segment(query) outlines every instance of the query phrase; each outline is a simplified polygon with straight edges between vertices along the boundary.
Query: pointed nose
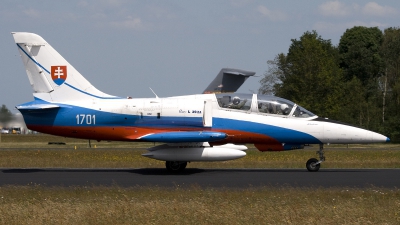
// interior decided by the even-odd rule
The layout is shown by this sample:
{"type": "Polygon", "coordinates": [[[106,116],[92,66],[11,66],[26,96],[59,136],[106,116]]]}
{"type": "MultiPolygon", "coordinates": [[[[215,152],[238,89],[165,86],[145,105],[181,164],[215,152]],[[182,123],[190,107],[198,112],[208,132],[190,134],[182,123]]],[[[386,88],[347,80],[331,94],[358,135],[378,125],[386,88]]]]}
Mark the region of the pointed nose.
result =
{"type": "Polygon", "coordinates": [[[326,141],[332,143],[342,143],[346,144],[353,143],[360,143],[358,144],[367,143],[376,143],[389,142],[390,140],[389,138],[381,134],[375,132],[360,128],[345,125],[330,123],[326,123],[324,133],[326,141]]]}
{"type": "Polygon", "coordinates": [[[323,132],[322,131],[323,138],[320,138],[321,142],[326,143],[348,144],[355,143],[361,144],[365,143],[369,143],[390,142],[389,138],[381,134],[372,131],[357,127],[337,121],[327,119],[318,117],[312,121],[321,122],[322,126],[323,132]]]}
{"type": "Polygon", "coordinates": [[[370,131],[368,131],[372,133],[372,138],[373,142],[390,142],[390,139],[389,138],[385,136],[375,132],[370,131]]]}

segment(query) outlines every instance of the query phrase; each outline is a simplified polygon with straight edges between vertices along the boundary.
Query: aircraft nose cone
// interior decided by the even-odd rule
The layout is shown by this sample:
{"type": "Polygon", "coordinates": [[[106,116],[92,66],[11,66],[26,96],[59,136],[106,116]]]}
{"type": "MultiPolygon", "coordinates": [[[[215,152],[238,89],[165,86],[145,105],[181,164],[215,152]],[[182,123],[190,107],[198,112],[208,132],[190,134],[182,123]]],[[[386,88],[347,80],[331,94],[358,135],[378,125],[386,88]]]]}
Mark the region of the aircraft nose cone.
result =
{"type": "Polygon", "coordinates": [[[372,132],[372,137],[375,142],[390,142],[390,139],[387,137],[378,133],[372,132]]]}

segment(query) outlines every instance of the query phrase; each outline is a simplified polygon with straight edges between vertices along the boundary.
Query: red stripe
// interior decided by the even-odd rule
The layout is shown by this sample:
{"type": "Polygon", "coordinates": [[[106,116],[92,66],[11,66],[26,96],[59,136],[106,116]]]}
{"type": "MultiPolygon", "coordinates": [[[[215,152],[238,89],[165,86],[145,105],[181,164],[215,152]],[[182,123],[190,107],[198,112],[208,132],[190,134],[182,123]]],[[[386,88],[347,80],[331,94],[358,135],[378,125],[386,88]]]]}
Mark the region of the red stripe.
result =
{"type": "MultiPolygon", "coordinates": [[[[196,128],[181,129],[175,128],[161,129],[149,128],[127,127],[73,127],[68,126],[64,127],[50,126],[40,126],[30,125],[28,128],[36,131],[60,136],[76,138],[98,140],[123,141],[141,141],[138,138],[149,134],[176,131],[197,131],[200,129],[196,128]]],[[[244,144],[249,143],[254,144],[261,151],[279,151],[283,150],[282,144],[275,139],[265,135],[235,130],[214,129],[210,128],[204,128],[200,130],[223,132],[229,136],[225,139],[211,144],[216,145],[229,143],[244,144]]]]}

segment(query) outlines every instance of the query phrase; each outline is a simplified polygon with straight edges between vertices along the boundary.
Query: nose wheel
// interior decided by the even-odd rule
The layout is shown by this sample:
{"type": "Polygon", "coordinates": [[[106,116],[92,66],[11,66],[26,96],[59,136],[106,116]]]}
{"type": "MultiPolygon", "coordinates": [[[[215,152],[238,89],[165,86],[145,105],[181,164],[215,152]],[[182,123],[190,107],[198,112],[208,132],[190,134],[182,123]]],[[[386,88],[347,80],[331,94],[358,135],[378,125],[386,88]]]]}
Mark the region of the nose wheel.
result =
{"type": "Polygon", "coordinates": [[[324,151],[323,148],[323,144],[320,144],[319,152],[318,150],[317,153],[319,156],[319,160],[315,158],[313,158],[309,159],[306,163],[306,167],[308,171],[313,172],[317,172],[319,170],[320,166],[320,164],[324,161],[325,161],[324,151]]]}

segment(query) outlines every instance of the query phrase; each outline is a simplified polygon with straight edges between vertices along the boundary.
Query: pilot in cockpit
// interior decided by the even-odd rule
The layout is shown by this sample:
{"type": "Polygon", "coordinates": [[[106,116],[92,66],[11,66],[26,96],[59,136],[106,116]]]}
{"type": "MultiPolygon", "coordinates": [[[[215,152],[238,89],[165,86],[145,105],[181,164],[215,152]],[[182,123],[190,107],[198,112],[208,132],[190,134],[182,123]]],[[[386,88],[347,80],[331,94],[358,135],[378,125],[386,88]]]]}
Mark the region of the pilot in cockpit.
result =
{"type": "Polygon", "coordinates": [[[289,108],[290,107],[286,104],[281,104],[280,107],[281,111],[283,115],[288,115],[290,113],[289,108]]]}
{"type": "Polygon", "coordinates": [[[285,104],[277,103],[278,102],[273,103],[269,102],[270,103],[259,103],[258,107],[259,111],[259,112],[272,114],[289,115],[291,110],[290,109],[288,105],[284,103],[285,104]]]}
{"type": "Polygon", "coordinates": [[[245,99],[241,101],[239,97],[234,97],[232,103],[231,102],[228,106],[228,108],[236,109],[240,109],[244,106],[247,101],[247,99],[245,99]]]}

